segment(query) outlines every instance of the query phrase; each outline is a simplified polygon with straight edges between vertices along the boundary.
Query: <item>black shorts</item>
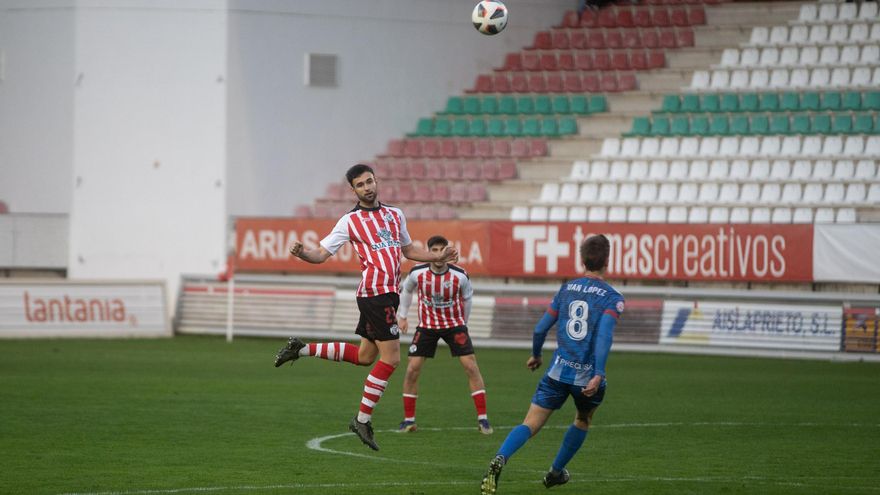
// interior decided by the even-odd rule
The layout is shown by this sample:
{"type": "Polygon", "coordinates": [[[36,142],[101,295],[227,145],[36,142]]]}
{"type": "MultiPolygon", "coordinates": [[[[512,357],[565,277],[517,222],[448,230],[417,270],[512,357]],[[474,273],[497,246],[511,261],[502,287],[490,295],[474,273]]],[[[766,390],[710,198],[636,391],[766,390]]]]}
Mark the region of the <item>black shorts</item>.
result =
{"type": "Polygon", "coordinates": [[[459,326],[446,329],[429,329],[422,327],[418,327],[412,341],[409,351],[408,356],[433,358],[435,354],[439,339],[442,339],[449,345],[452,356],[464,356],[474,354],[474,349],[466,326],[459,326]]]}
{"type": "Polygon", "coordinates": [[[357,303],[360,313],[358,325],[355,333],[371,341],[382,341],[399,340],[399,331],[396,312],[399,304],[399,297],[397,293],[392,292],[371,297],[357,297],[357,303]]]}

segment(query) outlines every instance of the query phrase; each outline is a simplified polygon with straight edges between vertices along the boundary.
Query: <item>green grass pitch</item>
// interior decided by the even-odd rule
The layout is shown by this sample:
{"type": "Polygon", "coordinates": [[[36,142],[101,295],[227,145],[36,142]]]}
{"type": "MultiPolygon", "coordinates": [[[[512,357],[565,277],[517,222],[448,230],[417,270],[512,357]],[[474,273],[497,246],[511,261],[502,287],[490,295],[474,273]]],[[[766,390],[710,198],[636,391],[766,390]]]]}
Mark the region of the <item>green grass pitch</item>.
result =
{"type": "MultiPolygon", "coordinates": [[[[491,436],[479,435],[464,372],[443,346],[423,370],[417,416],[421,431],[406,435],[391,432],[402,418],[401,388],[405,359],[376,410],[374,422],[381,451],[373,453],[347,432],[347,424],[356,411],[367,368],[309,358],[275,370],[271,362],[283,339],[241,339],[231,344],[215,337],[179,337],[163,340],[0,341],[0,493],[7,494],[374,494],[476,494],[485,468],[511,427],[521,422],[540,374],[525,370],[526,350],[478,349],[478,359],[487,384],[490,418],[497,431],[491,436]],[[322,450],[306,447],[310,441],[322,450]]],[[[627,494],[880,493],[880,364],[639,354],[613,351],[609,363],[609,389],[585,445],[569,465],[571,483],[551,489],[553,493],[627,494]]],[[[498,494],[532,494],[546,491],[540,483],[575,412],[570,402],[507,464],[500,481],[498,494]]]]}

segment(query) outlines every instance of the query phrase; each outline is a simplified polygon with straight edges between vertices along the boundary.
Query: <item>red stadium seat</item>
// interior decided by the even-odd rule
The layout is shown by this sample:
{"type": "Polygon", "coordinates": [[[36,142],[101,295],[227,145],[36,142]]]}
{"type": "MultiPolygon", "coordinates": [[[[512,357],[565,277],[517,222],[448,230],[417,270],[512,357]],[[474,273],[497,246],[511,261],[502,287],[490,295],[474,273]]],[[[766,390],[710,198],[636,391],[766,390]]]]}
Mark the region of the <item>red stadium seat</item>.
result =
{"type": "Polygon", "coordinates": [[[576,53],[575,62],[575,68],[578,70],[593,70],[593,57],[592,52],[588,51],[580,51],[576,53]]]}
{"type": "Polygon", "coordinates": [[[616,8],[610,7],[599,11],[598,16],[597,25],[598,27],[609,28],[617,27],[616,8]]]}
{"type": "MultiPolygon", "coordinates": [[[[490,181],[494,181],[498,179],[498,175],[499,169],[498,163],[494,161],[484,161],[481,166],[480,176],[484,180],[490,181]]],[[[507,143],[509,153],[509,141],[501,141],[495,142],[503,142],[507,143]]]]}
{"type": "Polygon", "coordinates": [[[641,35],[642,45],[646,48],[660,48],[659,33],[654,29],[645,29],[641,31],[641,35]]]}
{"type": "Polygon", "coordinates": [[[494,139],[492,142],[492,156],[497,157],[509,157],[511,154],[510,140],[506,139],[494,139]]]}
{"type": "Polygon", "coordinates": [[[546,92],[546,82],[543,73],[537,73],[535,74],[530,74],[528,78],[528,91],[532,92],[541,93],[546,92]]]}
{"type": "Polygon", "coordinates": [[[648,66],[652,69],[665,67],[666,65],[665,55],[663,51],[658,50],[654,50],[649,52],[648,57],[648,66]]]}
{"type": "Polygon", "coordinates": [[[541,70],[540,63],[540,56],[538,52],[531,51],[533,52],[525,52],[522,56],[522,69],[530,71],[536,71],[541,70]]]}
{"type": "Polygon", "coordinates": [[[496,73],[493,78],[492,81],[494,92],[503,93],[509,93],[511,90],[511,83],[509,75],[506,73],[496,73]]]}
{"type": "Polygon", "coordinates": [[[579,27],[580,23],[580,17],[576,11],[566,11],[564,15],[563,20],[561,27],[570,28],[575,28],[579,27]]]}
{"type": "MultiPolygon", "coordinates": [[[[409,177],[413,179],[422,179],[427,177],[427,171],[425,162],[421,160],[416,160],[409,163],[409,177]]],[[[424,152],[424,146],[423,149],[424,152]]]]}
{"type": "Polygon", "coordinates": [[[637,27],[645,27],[645,28],[653,26],[651,17],[650,10],[646,8],[640,8],[636,7],[634,14],[634,25],[637,27]]]}
{"type": "Polygon", "coordinates": [[[473,184],[469,184],[467,190],[467,202],[480,202],[488,200],[488,193],[484,184],[478,183],[473,184]]]}
{"type": "Polygon", "coordinates": [[[457,213],[452,207],[445,205],[441,205],[437,210],[437,219],[442,220],[453,220],[458,217],[457,213]]]}
{"type": "Polygon", "coordinates": [[[689,25],[687,13],[684,8],[672,8],[670,14],[670,23],[675,26],[685,27],[689,25]]]}
{"type": "Polygon", "coordinates": [[[689,25],[702,25],[706,24],[706,14],[704,8],[701,6],[690,6],[687,13],[689,25]]]}
{"type": "Polygon", "coordinates": [[[414,191],[414,199],[421,202],[428,202],[433,201],[433,195],[434,189],[431,184],[426,182],[421,181],[416,184],[414,191]]]}
{"type": "Polygon", "coordinates": [[[611,59],[610,54],[606,51],[599,51],[594,53],[593,62],[593,67],[595,70],[606,71],[612,69],[611,63],[611,59]]]}
{"type": "Polygon", "coordinates": [[[556,54],[552,52],[547,53],[542,53],[540,57],[540,61],[539,65],[541,70],[546,71],[556,71],[558,66],[556,54]]]}
{"type": "Polygon", "coordinates": [[[671,25],[669,17],[669,10],[665,7],[660,7],[653,10],[651,16],[652,25],[659,27],[667,27],[671,25]]]}
{"type": "Polygon", "coordinates": [[[563,78],[561,72],[552,72],[547,74],[546,79],[546,84],[545,88],[546,92],[554,93],[558,93],[563,92],[563,78]]]}
{"type": "Polygon", "coordinates": [[[404,155],[408,157],[418,157],[422,156],[422,141],[418,139],[409,139],[405,141],[404,148],[404,155]]]}
{"type": "Polygon", "coordinates": [[[415,191],[411,183],[407,181],[399,182],[397,189],[397,195],[396,200],[403,202],[410,202],[414,200],[415,196],[415,191]]]}
{"type": "Polygon", "coordinates": [[[505,180],[512,179],[517,177],[517,169],[515,161],[502,161],[499,165],[497,178],[500,180],[505,180]]]}
{"type": "Polygon", "coordinates": [[[612,73],[602,74],[600,81],[600,87],[601,91],[606,92],[614,92],[618,91],[617,76],[612,73]]]}
{"type": "Polygon", "coordinates": [[[501,68],[495,69],[497,71],[517,71],[522,70],[522,57],[520,53],[516,52],[517,53],[507,53],[505,57],[504,63],[501,68]]]}
{"type": "Polygon", "coordinates": [[[520,93],[528,92],[529,90],[528,79],[524,73],[514,73],[511,78],[511,89],[513,92],[520,93]]]}
{"type": "Polygon", "coordinates": [[[569,51],[565,52],[558,53],[558,70],[569,71],[574,70],[574,54],[569,51]]]}
{"type": "Polygon", "coordinates": [[[582,88],[584,92],[588,92],[593,93],[600,91],[600,81],[598,76],[594,73],[589,73],[584,75],[582,81],[582,88]]]}
{"type": "Polygon", "coordinates": [[[468,181],[472,181],[479,180],[481,176],[481,162],[477,160],[467,160],[462,163],[462,179],[468,181]]]}
{"type": "Polygon", "coordinates": [[[458,152],[458,156],[464,158],[470,158],[475,156],[475,152],[474,141],[469,139],[459,139],[456,141],[458,152]]]}
{"type": "MultiPolygon", "coordinates": [[[[491,157],[493,152],[493,146],[491,140],[487,139],[475,139],[474,144],[475,151],[474,156],[484,158],[491,157]]],[[[463,175],[464,173],[464,167],[463,169],[463,175]]],[[[463,178],[467,179],[467,177],[463,177],[463,178]]]]}
{"type": "Polygon", "coordinates": [[[463,183],[457,183],[450,186],[450,191],[449,202],[454,203],[462,203],[467,201],[467,184],[463,183]]]}
{"type": "Polygon", "coordinates": [[[391,173],[391,164],[388,160],[384,159],[380,159],[373,165],[374,171],[377,177],[384,178],[389,178],[391,173]]]}
{"type": "Polygon", "coordinates": [[[577,31],[572,31],[570,34],[570,47],[574,49],[582,49],[587,48],[587,35],[582,29],[577,31]]]}
{"type": "MultiPolygon", "coordinates": [[[[398,197],[397,193],[399,185],[399,181],[392,181],[383,181],[382,196],[383,201],[392,202],[396,202],[398,197]]],[[[331,213],[333,210],[333,205],[328,205],[331,209],[331,213]]]]}
{"type": "Polygon", "coordinates": [[[583,91],[582,77],[577,73],[570,73],[565,75],[564,84],[564,92],[573,93],[578,93],[583,91]]]}
{"type": "Polygon", "coordinates": [[[442,157],[444,152],[442,148],[442,141],[435,139],[424,139],[423,144],[422,155],[431,158],[435,158],[442,157]]]}
{"type": "Polygon", "coordinates": [[[511,143],[511,152],[512,156],[520,158],[529,157],[530,153],[528,141],[524,139],[514,139],[511,143]]]}
{"type": "Polygon", "coordinates": [[[634,29],[624,31],[623,36],[623,46],[626,48],[642,48],[642,43],[641,37],[639,31],[634,29]]]}
{"type": "Polygon", "coordinates": [[[452,139],[444,139],[439,141],[440,145],[440,156],[449,158],[453,158],[458,156],[458,150],[456,141],[452,139]]]}
{"type": "Polygon", "coordinates": [[[433,196],[433,200],[437,202],[448,202],[450,194],[450,188],[448,184],[444,183],[437,183],[434,185],[433,196]]]}
{"type": "Polygon", "coordinates": [[[634,26],[634,18],[633,13],[631,8],[627,7],[618,7],[616,23],[618,27],[622,27],[627,28],[634,26]]]}
{"type": "Polygon", "coordinates": [[[569,33],[564,30],[554,30],[552,33],[552,42],[553,48],[558,50],[563,49],[570,49],[570,42],[569,33]]]}
{"type": "Polygon", "coordinates": [[[635,74],[631,73],[622,73],[618,74],[617,81],[618,91],[631,91],[636,90],[638,85],[637,80],[635,74]]]}
{"type": "Polygon", "coordinates": [[[623,48],[624,46],[623,36],[620,30],[610,30],[606,32],[605,38],[606,46],[609,48],[623,48]]]}
{"type": "Polygon", "coordinates": [[[694,46],[695,42],[694,37],[694,31],[689,28],[684,28],[676,30],[677,46],[680,47],[690,47],[694,46]]]}
{"type": "Polygon", "coordinates": [[[634,70],[645,70],[649,68],[648,61],[647,52],[640,50],[633,50],[630,55],[630,61],[631,65],[634,70]]]}
{"type": "Polygon", "coordinates": [[[445,178],[445,163],[441,160],[434,159],[428,161],[426,165],[426,178],[430,180],[441,180],[445,178]]]}
{"type": "Polygon", "coordinates": [[[547,140],[543,139],[532,139],[529,143],[529,152],[530,156],[535,157],[539,157],[548,155],[548,147],[547,140]]]}
{"type": "Polygon", "coordinates": [[[398,140],[389,140],[387,150],[387,155],[395,157],[399,157],[404,155],[404,140],[398,140]]]}
{"type": "Polygon", "coordinates": [[[473,89],[467,92],[479,92],[477,93],[493,92],[494,90],[492,76],[488,75],[478,75],[473,89]]]}
{"type": "Polygon", "coordinates": [[[604,31],[594,30],[589,32],[585,48],[600,49],[606,48],[605,35],[604,31]]]}
{"type": "Polygon", "coordinates": [[[581,14],[580,21],[580,27],[585,28],[592,28],[597,27],[598,23],[598,15],[591,10],[587,9],[581,14]]]}
{"type": "Polygon", "coordinates": [[[392,164],[391,178],[398,179],[405,179],[409,178],[409,172],[408,163],[405,159],[401,161],[397,161],[392,164]]]}
{"type": "Polygon", "coordinates": [[[540,31],[535,34],[534,43],[532,47],[527,47],[526,50],[534,49],[538,49],[543,50],[552,49],[552,37],[550,31],[540,31]]]}
{"type": "Polygon", "coordinates": [[[617,51],[612,53],[611,64],[612,69],[617,70],[627,70],[630,68],[630,64],[628,54],[624,51],[617,51]]]}
{"type": "Polygon", "coordinates": [[[452,180],[457,180],[461,179],[462,175],[462,170],[460,161],[450,161],[445,164],[445,178],[452,180]]]}
{"type": "Polygon", "coordinates": [[[659,48],[676,48],[677,44],[675,37],[675,32],[671,29],[664,29],[660,31],[659,38],[659,48]]]}

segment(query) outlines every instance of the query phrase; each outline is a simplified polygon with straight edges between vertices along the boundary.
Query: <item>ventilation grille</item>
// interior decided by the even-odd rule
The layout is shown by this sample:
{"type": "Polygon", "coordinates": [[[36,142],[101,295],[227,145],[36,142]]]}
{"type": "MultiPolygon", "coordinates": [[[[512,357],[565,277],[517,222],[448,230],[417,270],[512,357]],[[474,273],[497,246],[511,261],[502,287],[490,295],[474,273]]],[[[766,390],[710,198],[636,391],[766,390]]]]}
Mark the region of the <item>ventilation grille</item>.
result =
{"type": "Polygon", "coordinates": [[[305,85],[313,87],[337,87],[337,55],[307,53],[305,61],[305,85]]]}

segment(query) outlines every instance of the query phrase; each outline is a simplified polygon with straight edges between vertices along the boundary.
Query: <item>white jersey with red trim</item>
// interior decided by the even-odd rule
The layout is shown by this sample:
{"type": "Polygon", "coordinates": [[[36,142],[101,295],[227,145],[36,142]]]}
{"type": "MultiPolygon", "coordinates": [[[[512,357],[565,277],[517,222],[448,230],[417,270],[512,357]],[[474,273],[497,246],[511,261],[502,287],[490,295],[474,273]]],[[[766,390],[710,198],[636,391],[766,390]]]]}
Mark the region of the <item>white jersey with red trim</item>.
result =
{"type": "Polygon", "coordinates": [[[359,205],[339,219],[332,232],[320,241],[320,245],[333,254],[347,242],[351,243],[360,260],[362,279],[357,289],[357,297],[370,297],[392,292],[397,292],[400,279],[401,258],[401,248],[411,244],[411,239],[407,229],[404,214],[399,208],[380,203],[376,208],[364,208],[359,205]]]}
{"type": "Polygon", "coordinates": [[[430,264],[422,264],[414,267],[404,281],[403,286],[404,291],[417,294],[418,304],[419,326],[431,329],[444,329],[467,325],[467,317],[464,303],[473,297],[473,289],[466,271],[462,268],[455,265],[449,264],[443,273],[432,272],[430,264]]]}

